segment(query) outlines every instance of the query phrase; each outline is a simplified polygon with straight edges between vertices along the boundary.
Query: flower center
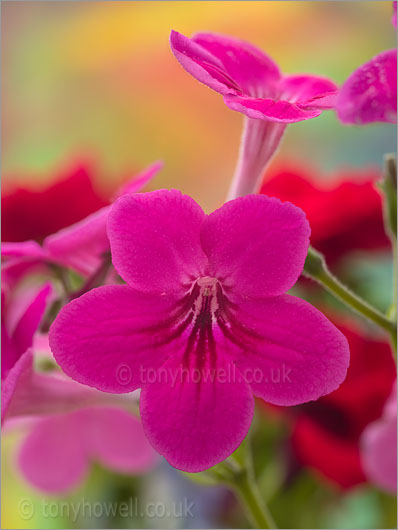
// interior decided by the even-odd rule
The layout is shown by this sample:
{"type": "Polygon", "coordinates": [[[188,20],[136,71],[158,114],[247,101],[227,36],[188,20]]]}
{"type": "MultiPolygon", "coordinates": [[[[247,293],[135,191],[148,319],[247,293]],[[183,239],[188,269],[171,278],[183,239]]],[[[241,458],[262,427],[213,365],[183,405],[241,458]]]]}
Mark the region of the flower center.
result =
{"type": "Polygon", "coordinates": [[[210,325],[216,321],[216,313],[219,308],[218,297],[219,291],[221,291],[221,287],[218,280],[213,277],[205,276],[198,279],[194,285],[192,293],[194,297],[193,308],[194,315],[193,316],[195,325],[199,327],[204,327],[210,325]]]}

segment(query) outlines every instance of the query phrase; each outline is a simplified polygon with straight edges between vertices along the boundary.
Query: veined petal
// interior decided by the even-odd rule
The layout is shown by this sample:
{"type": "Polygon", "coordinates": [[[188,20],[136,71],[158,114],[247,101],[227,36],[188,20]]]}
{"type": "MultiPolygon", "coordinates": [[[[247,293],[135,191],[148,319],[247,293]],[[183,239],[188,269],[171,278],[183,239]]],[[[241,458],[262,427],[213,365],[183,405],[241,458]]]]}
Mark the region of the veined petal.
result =
{"type": "Polygon", "coordinates": [[[337,103],[337,113],[340,120],[346,124],[365,124],[373,122],[388,122],[395,123],[397,118],[397,50],[393,49],[382,52],[366,63],[362,65],[350,75],[341,88],[337,103]]]}
{"type": "Polygon", "coordinates": [[[233,79],[244,94],[253,96],[268,95],[272,97],[275,92],[277,84],[281,76],[278,66],[272,59],[259,49],[247,42],[222,35],[211,33],[198,33],[193,36],[192,41],[203,47],[221,62],[226,73],[233,79]]]}
{"type": "Polygon", "coordinates": [[[248,432],[253,416],[254,402],[251,390],[233,364],[218,356],[213,364],[208,362],[197,368],[191,364],[183,367],[178,360],[172,359],[159,368],[152,382],[145,385],[141,393],[140,402],[141,417],[145,433],[153,447],[168,460],[170,464],[179,469],[189,472],[200,472],[224,460],[239,446],[248,432]]]}
{"type": "Polygon", "coordinates": [[[279,100],[268,98],[258,98],[242,96],[228,95],[224,97],[225,104],[232,110],[240,112],[253,119],[259,119],[273,121],[279,123],[292,123],[317,117],[321,114],[321,110],[306,109],[294,103],[284,100],[279,100]]]}
{"type": "Polygon", "coordinates": [[[146,369],[156,369],[172,353],[176,351],[178,336],[176,341],[172,341],[174,317],[180,310],[175,297],[152,295],[138,292],[125,285],[99,287],[92,290],[63,307],[50,329],[49,340],[54,357],[65,373],[77,381],[106,392],[117,393],[130,392],[142,386],[142,379],[146,369]]]}
{"type": "Polygon", "coordinates": [[[310,229],[303,211],[288,202],[282,203],[277,199],[259,195],[249,195],[229,202],[208,216],[203,224],[201,237],[203,249],[208,257],[211,274],[220,280],[228,295],[230,291],[234,297],[240,295],[244,298],[274,296],[283,293],[294,285],[302,271],[308,248],[310,229]]]}
{"type": "Polygon", "coordinates": [[[126,195],[117,200],[112,208],[108,221],[108,231],[111,247],[113,264],[124,280],[131,286],[141,291],[161,294],[166,293],[184,293],[191,282],[202,275],[207,261],[200,244],[200,228],[205,216],[204,212],[194,200],[176,190],[160,190],[143,194],[126,195]]]}
{"type": "Polygon", "coordinates": [[[344,381],[349,363],[349,349],[347,339],[323,314],[304,300],[288,295],[283,295],[273,298],[242,301],[239,305],[228,312],[230,323],[230,341],[236,345],[235,361],[237,366],[251,386],[255,395],[272,404],[288,406],[314,400],[333,391],[344,381]]]}

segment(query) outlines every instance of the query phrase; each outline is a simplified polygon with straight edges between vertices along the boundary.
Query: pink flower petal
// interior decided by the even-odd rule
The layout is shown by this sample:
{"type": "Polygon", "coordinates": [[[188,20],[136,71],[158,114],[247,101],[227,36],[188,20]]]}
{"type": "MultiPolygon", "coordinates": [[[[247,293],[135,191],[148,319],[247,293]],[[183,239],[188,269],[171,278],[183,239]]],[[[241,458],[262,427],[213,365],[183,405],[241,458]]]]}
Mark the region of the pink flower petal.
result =
{"type": "Polygon", "coordinates": [[[210,33],[198,33],[193,36],[192,41],[203,47],[221,62],[225,71],[236,83],[242,92],[247,95],[258,96],[273,95],[277,84],[281,76],[278,66],[274,61],[259,49],[247,42],[218,34],[210,33]]]}
{"type": "Polygon", "coordinates": [[[366,474],[370,480],[381,488],[392,493],[396,493],[397,489],[397,401],[396,384],[394,386],[391,396],[386,404],[382,417],[368,426],[363,433],[361,439],[362,448],[361,453],[362,463],[366,474]]]}
{"type": "Polygon", "coordinates": [[[106,206],[77,223],[58,232],[46,238],[43,244],[45,252],[54,260],[66,267],[70,267],[85,276],[92,274],[100,265],[104,254],[110,250],[106,229],[107,218],[110,210],[110,206],[106,206]]]}
{"type": "Polygon", "coordinates": [[[171,318],[176,309],[176,300],[166,296],[154,296],[140,293],[125,285],[100,287],[92,290],[63,307],[50,329],[49,336],[50,346],[56,360],[66,374],[79,382],[107,392],[116,393],[126,393],[141,387],[143,371],[148,368],[157,368],[177,346],[167,339],[168,326],[163,323],[171,318]]]}
{"type": "Polygon", "coordinates": [[[297,105],[288,101],[265,98],[257,98],[241,96],[234,96],[228,95],[223,97],[225,104],[232,110],[241,112],[250,118],[255,119],[269,120],[279,123],[292,123],[314,118],[320,115],[323,111],[319,110],[311,110],[304,109],[297,105]]]}
{"type": "Polygon", "coordinates": [[[396,420],[387,420],[383,419],[373,423],[367,427],[362,436],[363,449],[362,458],[362,462],[367,476],[373,483],[384,489],[393,493],[397,492],[397,427],[396,420]]]}
{"type": "Polygon", "coordinates": [[[349,347],[345,337],[321,312],[303,300],[289,295],[282,295],[274,298],[241,302],[234,312],[235,324],[230,327],[237,348],[234,355],[237,366],[251,386],[255,395],[270,403],[288,406],[314,400],[335,390],[345,378],[349,362],[349,347]]]}
{"type": "Polygon", "coordinates": [[[309,243],[310,228],[303,211],[288,202],[282,204],[279,200],[261,195],[249,195],[229,202],[208,216],[204,223],[201,236],[203,248],[209,258],[211,275],[215,275],[221,281],[224,288],[236,295],[241,295],[243,299],[260,296],[273,296],[283,293],[294,285],[302,271],[309,243]]]}
{"type": "Polygon", "coordinates": [[[249,430],[254,410],[254,400],[249,386],[234,368],[232,363],[218,357],[212,362],[195,369],[191,366],[183,370],[179,361],[174,359],[169,361],[157,371],[152,383],[145,385],[141,393],[140,403],[141,417],[146,435],[155,449],[167,459],[170,464],[179,469],[189,472],[197,472],[207,469],[228,457],[240,444],[249,430]],[[227,376],[234,373],[234,377],[227,376]]]}
{"type": "Polygon", "coordinates": [[[79,412],[80,420],[83,429],[86,422],[91,426],[88,432],[88,442],[91,456],[104,464],[107,468],[124,473],[140,473],[148,471],[157,462],[156,454],[146,438],[140,421],[133,415],[119,408],[113,407],[93,407],[79,412]]]}
{"type": "Polygon", "coordinates": [[[46,308],[48,298],[52,292],[52,287],[48,282],[44,287],[40,288],[28,307],[26,309],[15,329],[12,337],[16,350],[21,354],[25,352],[33,343],[33,337],[41,321],[46,308]]]}
{"type": "Polygon", "coordinates": [[[49,493],[60,493],[70,490],[83,479],[88,470],[88,460],[87,447],[83,444],[78,430],[80,426],[79,417],[73,414],[50,417],[38,422],[24,442],[19,455],[19,464],[22,472],[29,482],[38,488],[49,493]]]}
{"type": "Polygon", "coordinates": [[[318,108],[318,103],[323,108],[329,108],[322,103],[323,99],[328,98],[329,102],[331,95],[337,94],[337,86],[330,80],[326,78],[310,75],[291,75],[284,77],[279,86],[281,99],[286,100],[292,103],[296,103],[303,108],[309,107],[314,108],[318,108]]]}
{"type": "Polygon", "coordinates": [[[25,241],[23,242],[8,242],[2,243],[1,247],[1,251],[2,257],[17,258],[25,258],[42,260],[47,258],[47,254],[37,242],[33,241],[25,241]]]}
{"type": "Polygon", "coordinates": [[[152,164],[146,168],[141,172],[126,183],[117,191],[116,196],[118,197],[128,193],[134,193],[140,191],[147,183],[151,181],[154,176],[162,169],[164,165],[162,161],[157,161],[152,164]]]}
{"type": "Polygon", "coordinates": [[[172,51],[176,58],[185,70],[189,73],[196,79],[216,91],[222,94],[235,94],[240,92],[239,88],[234,80],[229,78],[224,69],[222,62],[197,43],[181,34],[172,30],[170,37],[170,43],[172,51]]]}
{"type": "Polygon", "coordinates": [[[33,358],[32,352],[29,348],[24,354],[23,353],[8,372],[6,377],[2,378],[1,389],[1,421],[2,423],[5,419],[15,394],[20,389],[27,385],[32,372],[33,358]]]}
{"type": "Polygon", "coordinates": [[[108,222],[108,233],[111,245],[112,259],[115,268],[126,282],[133,287],[143,291],[155,293],[181,293],[191,281],[202,275],[203,269],[207,260],[200,246],[200,230],[205,214],[198,204],[191,198],[175,190],[160,190],[154,192],[123,196],[113,205],[108,222]]]}
{"type": "Polygon", "coordinates": [[[117,407],[88,407],[72,413],[54,416],[38,421],[22,445],[19,457],[19,463],[22,471],[27,480],[40,489],[50,493],[64,493],[76,487],[86,474],[91,460],[98,460],[108,468],[117,472],[132,473],[141,473],[149,470],[156,462],[156,455],[148,443],[139,420],[129,413],[117,407]]]}
{"type": "Polygon", "coordinates": [[[382,52],[353,72],[342,86],[337,102],[337,111],[339,119],[345,124],[365,124],[378,121],[395,123],[397,118],[397,50],[393,49],[382,52]]]}
{"type": "Polygon", "coordinates": [[[393,1],[393,14],[391,20],[391,22],[395,29],[397,29],[397,1],[393,1]]]}

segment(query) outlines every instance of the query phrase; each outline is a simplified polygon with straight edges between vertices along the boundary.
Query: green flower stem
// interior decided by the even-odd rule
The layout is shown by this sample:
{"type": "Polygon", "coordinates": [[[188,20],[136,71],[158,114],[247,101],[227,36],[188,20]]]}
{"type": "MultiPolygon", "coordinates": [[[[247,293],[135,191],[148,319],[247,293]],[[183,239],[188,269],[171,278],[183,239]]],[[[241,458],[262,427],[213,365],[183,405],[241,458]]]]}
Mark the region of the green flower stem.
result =
{"type": "Polygon", "coordinates": [[[341,300],[344,304],[364,317],[370,320],[390,334],[396,345],[396,337],[397,329],[396,322],[382,313],[351,291],[338,280],[329,270],[325,262],[323,255],[318,252],[310,246],[304,267],[303,275],[311,278],[317,282],[337,298],[341,300]]]}
{"type": "Polygon", "coordinates": [[[397,315],[397,167],[395,155],[387,154],[384,158],[384,176],[380,186],[384,196],[383,205],[384,224],[386,231],[390,238],[392,246],[393,256],[393,299],[391,305],[387,314],[390,319],[396,319],[397,315]]]}
{"type": "Polygon", "coordinates": [[[245,440],[234,454],[221,464],[225,471],[226,476],[228,477],[227,482],[235,492],[246,512],[249,520],[254,528],[265,529],[277,528],[275,523],[260,492],[256,480],[254,470],[250,439],[250,432],[245,440]]]}
{"type": "Polygon", "coordinates": [[[268,529],[277,528],[265,504],[262,499],[255,481],[253,477],[245,470],[235,476],[236,480],[231,485],[245,509],[248,517],[254,528],[263,529],[268,529]]]}

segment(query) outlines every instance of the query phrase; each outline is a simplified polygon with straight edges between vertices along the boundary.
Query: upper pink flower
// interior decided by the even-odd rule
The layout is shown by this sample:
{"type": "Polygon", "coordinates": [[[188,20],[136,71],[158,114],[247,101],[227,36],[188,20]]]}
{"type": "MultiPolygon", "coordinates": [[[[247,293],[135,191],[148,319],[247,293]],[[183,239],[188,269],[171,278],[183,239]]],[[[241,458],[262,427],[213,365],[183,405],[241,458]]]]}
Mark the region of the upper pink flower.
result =
{"type": "Polygon", "coordinates": [[[144,429],[152,445],[175,467],[192,472],[201,471],[223,460],[237,448],[247,433],[253,416],[253,394],[275,404],[291,405],[315,399],[336,389],[345,378],[349,355],[347,340],[319,311],[303,300],[283,293],[293,286],[301,273],[308,249],[310,229],[304,213],[294,205],[261,195],[249,195],[229,202],[208,216],[193,199],[174,190],[161,190],[145,194],[125,195],[114,204],[108,220],[108,230],[114,267],[128,285],[103,286],[92,290],[64,307],[50,329],[50,345],[56,360],[67,374],[78,381],[107,392],[120,393],[142,388],[140,406],[144,429]]]}
{"type": "MultiPolygon", "coordinates": [[[[105,206],[84,219],[45,238],[42,245],[34,241],[2,243],[2,256],[19,263],[21,260],[35,264],[40,263],[52,263],[73,269],[85,277],[96,271],[103,261],[105,255],[110,249],[109,242],[106,232],[106,222],[111,206],[105,206]]],[[[117,196],[138,191],[147,184],[162,167],[162,163],[156,162],[137,175],[118,190],[117,196]]]]}
{"type": "Polygon", "coordinates": [[[145,437],[141,424],[137,418],[123,409],[112,406],[101,406],[83,408],[74,412],[52,416],[38,420],[24,441],[19,454],[19,462],[22,472],[28,481],[38,488],[50,493],[64,493],[76,487],[88,472],[92,460],[98,461],[106,467],[114,471],[124,473],[143,473],[152,468],[156,462],[156,455],[145,437]]]}
{"type": "Polygon", "coordinates": [[[282,75],[276,63],[259,49],[244,41],[212,33],[198,33],[190,39],[173,30],[170,37],[172,51],[185,70],[198,80],[224,96],[224,101],[230,109],[241,112],[250,118],[266,120],[283,123],[297,122],[319,116],[324,109],[333,108],[337,87],[333,82],[326,78],[310,75],[282,75]]]}
{"type": "Polygon", "coordinates": [[[397,49],[390,49],[382,52],[366,63],[362,65],[350,75],[341,88],[336,104],[336,108],[339,119],[345,124],[365,124],[373,122],[388,122],[395,123],[397,119],[397,49]]]}
{"type": "Polygon", "coordinates": [[[393,493],[397,492],[397,386],[395,382],[390,398],[385,406],[382,417],[368,426],[362,436],[362,461],[365,472],[371,481],[383,489],[393,493]]]}

